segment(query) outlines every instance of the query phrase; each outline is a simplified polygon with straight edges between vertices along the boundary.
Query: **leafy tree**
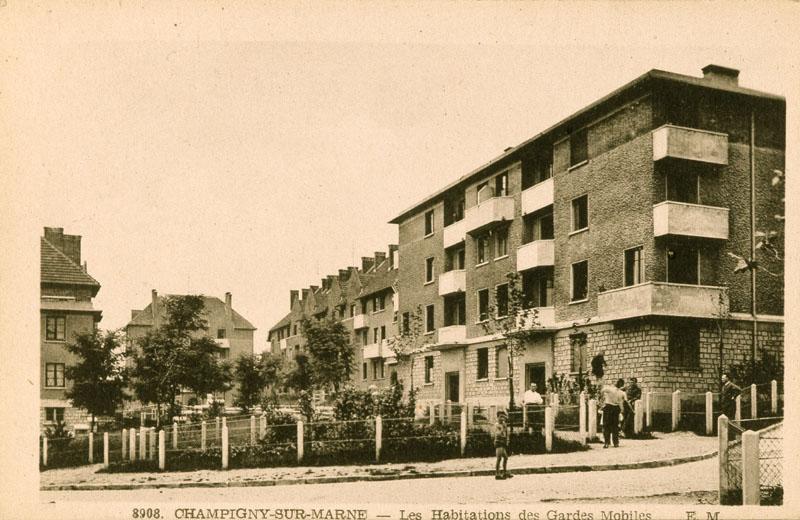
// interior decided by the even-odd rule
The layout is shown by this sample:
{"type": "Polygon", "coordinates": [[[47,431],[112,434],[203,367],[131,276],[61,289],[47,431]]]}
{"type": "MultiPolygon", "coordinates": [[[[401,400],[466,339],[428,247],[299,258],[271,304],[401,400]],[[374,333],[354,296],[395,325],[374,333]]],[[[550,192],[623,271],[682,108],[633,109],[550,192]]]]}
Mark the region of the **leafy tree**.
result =
{"type": "Polygon", "coordinates": [[[413,312],[408,313],[408,321],[402,323],[398,334],[388,340],[389,347],[393,352],[399,365],[410,363],[410,391],[414,392],[414,363],[416,354],[425,350],[425,343],[429,337],[423,335],[423,328],[422,309],[421,305],[417,305],[413,312]],[[420,346],[420,338],[423,338],[423,344],[420,346]]]}
{"type": "Polygon", "coordinates": [[[301,412],[309,421],[314,415],[314,410],[312,394],[314,379],[311,368],[311,364],[307,355],[303,353],[300,353],[295,356],[293,364],[288,370],[285,377],[285,386],[297,392],[301,412]]]}
{"type": "Polygon", "coordinates": [[[339,390],[341,383],[348,380],[351,376],[354,365],[354,350],[350,342],[350,336],[344,325],[339,321],[332,318],[314,319],[302,320],[302,333],[306,340],[306,347],[308,351],[311,371],[313,375],[313,382],[319,388],[328,388],[332,386],[335,392],[339,390]]]}
{"type": "Polygon", "coordinates": [[[86,409],[91,415],[91,430],[95,428],[95,416],[113,416],[116,410],[128,396],[125,393],[126,373],[122,360],[120,337],[118,331],[109,331],[105,333],[95,330],[76,336],[74,341],[66,345],[67,350],[78,357],[78,362],[65,370],[66,377],[74,383],[66,392],[66,397],[71,400],[74,406],[86,409]]]}
{"type": "Polygon", "coordinates": [[[234,371],[235,380],[238,384],[238,394],[234,402],[236,405],[241,407],[246,413],[252,407],[261,402],[264,391],[268,383],[262,356],[251,354],[243,354],[236,359],[234,371]]]}
{"type": "Polygon", "coordinates": [[[182,388],[187,388],[198,394],[203,394],[230,389],[231,371],[229,364],[219,360],[217,343],[205,334],[208,327],[204,316],[204,301],[202,296],[195,295],[165,297],[166,320],[163,325],[138,340],[138,348],[132,355],[134,362],[132,372],[135,393],[140,401],[157,404],[157,424],[160,424],[162,406],[169,405],[170,420],[175,411],[175,399],[182,388]]]}

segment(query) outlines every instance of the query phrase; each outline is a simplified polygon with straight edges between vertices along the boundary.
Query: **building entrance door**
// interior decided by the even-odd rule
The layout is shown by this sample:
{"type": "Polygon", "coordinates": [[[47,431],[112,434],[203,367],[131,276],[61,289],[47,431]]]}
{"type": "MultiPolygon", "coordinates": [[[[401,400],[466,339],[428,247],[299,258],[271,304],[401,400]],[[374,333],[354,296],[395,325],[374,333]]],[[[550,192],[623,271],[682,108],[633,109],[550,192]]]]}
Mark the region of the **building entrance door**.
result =
{"type": "Polygon", "coordinates": [[[530,363],[525,365],[525,390],[529,389],[531,383],[536,383],[538,392],[543,395],[546,393],[546,378],[545,363],[530,363]]]}
{"type": "Polygon", "coordinates": [[[449,372],[445,374],[446,383],[445,388],[445,399],[455,403],[460,402],[459,397],[459,372],[449,372]]]}

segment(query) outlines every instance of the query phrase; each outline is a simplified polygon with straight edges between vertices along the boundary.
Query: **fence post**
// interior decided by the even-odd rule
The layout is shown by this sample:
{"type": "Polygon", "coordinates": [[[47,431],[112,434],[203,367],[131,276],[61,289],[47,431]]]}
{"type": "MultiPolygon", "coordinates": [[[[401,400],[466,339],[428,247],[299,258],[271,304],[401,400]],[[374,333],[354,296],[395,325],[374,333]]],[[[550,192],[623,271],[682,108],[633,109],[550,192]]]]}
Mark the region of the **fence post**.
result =
{"type": "Polygon", "coordinates": [[[586,395],[584,391],[582,391],[579,396],[579,429],[580,443],[585,446],[587,439],[587,424],[586,401],[586,395]]]}
{"type": "Polygon", "coordinates": [[[435,422],[435,404],[431,401],[429,404],[429,421],[431,426],[433,426],[435,422]]]}
{"type": "Polygon", "coordinates": [[[128,449],[127,445],[128,439],[128,430],[124,427],[121,432],[121,442],[122,460],[126,459],[128,455],[128,449]]]}
{"type": "Polygon", "coordinates": [[[375,419],[375,456],[376,462],[380,462],[381,453],[382,445],[382,418],[379,414],[375,419]]]}
{"type": "Polygon", "coordinates": [[[139,456],[140,460],[146,460],[147,456],[146,457],[147,449],[147,428],[143,426],[140,426],[139,435],[139,456]]]}
{"type": "Polygon", "coordinates": [[[707,436],[713,434],[713,395],[711,391],[707,391],[705,395],[705,427],[707,436]]]}
{"type": "Polygon", "coordinates": [[[680,397],[681,393],[680,390],[675,390],[672,394],[672,410],[671,427],[671,431],[676,431],[678,428],[681,412],[681,402],[680,397]]]}
{"type": "Polygon", "coordinates": [[[735,398],[735,416],[734,418],[736,422],[741,421],[741,394],[735,398]]]}
{"type": "Polygon", "coordinates": [[[645,413],[646,425],[651,431],[653,427],[652,416],[652,396],[653,392],[649,391],[645,393],[645,413]]]}
{"type": "Polygon", "coordinates": [[[48,462],[48,438],[47,436],[43,436],[42,453],[43,463],[42,463],[44,467],[46,467],[48,462]]]}
{"type": "Polygon", "coordinates": [[[108,468],[109,466],[109,433],[104,431],[103,436],[103,467],[108,468]]]}
{"type": "Polygon", "coordinates": [[[472,425],[474,421],[474,405],[467,403],[466,406],[467,421],[467,425],[468,427],[472,425]]]}
{"type": "Polygon", "coordinates": [[[558,410],[560,405],[560,398],[559,394],[555,393],[554,393],[552,397],[552,401],[553,415],[555,418],[558,414],[558,410]]]}
{"type": "Polygon", "coordinates": [[[222,469],[227,471],[229,464],[229,431],[227,425],[223,423],[222,430],[222,469]]]}
{"type": "Polygon", "coordinates": [[[251,415],[250,418],[250,444],[255,444],[256,440],[256,419],[255,415],[251,415]]]}
{"type": "Polygon", "coordinates": [[[88,431],[88,460],[89,464],[93,464],[94,460],[93,447],[94,439],[94,435],[92,431],[88,431]]]}
{"type": "Polygon", "coordinates": [[[742,433],[742,491],[743,505],[759,505],[760,501],[759,466],[759,436],[758,432],[748,430],[742,433]]]}
{"type": "Polygon", "coordinates": [[[727,461],[728,463],[728,418],[723,414],[718,417],[717,422],[719,445],[718,455],[719,469],[719,503],[723,505],[729,489],[728,484],[727,461]]]}
{"type": "Polygon", "coordinates": [[[129,452],[130,456],[129,458],[132,462],[136,460],[136,429],[132,427],[129,431],[129,452]]]}
{"type": "Polygon", "coordinates": [[[266,436],[267,426],[267,417],[265,412],[262,412],[261,417],[260,415],[259,429],[260,427],[259,438],[263,440],[266,436]]]}
{"type": "Polygon", "coordinates": [[[297,459],[298,463],[302,462],[304,454],[304,425],[302,420],[297,420],[297,459]]]}
{"type": "Polygon", "coordinates": [[[205,451],[207,447],[207,424],[205,420],[204,419],[201,423],[201,450],[205,451]]]}
{"type": "Polygon", "coordinates": [[[172,444],[172,448],[177,450],[178,446],[178,436],[179,434],[178,425],[177,421],[174,421],[173,423],[172,444]]]}
{"type": "Polygon", "coordinates": [[[753,383],[750,388],[751,400],[750,407],[751,405],[751,419],[757,418],[757,386],[753,383]]]}
{"type": "Polygon", "coordinates": [[[215,418],[215,435],[216,441],[220,441],[221,436],[220,421],[220,417],[218,416],[216,417],[215,418]]]}
{"type": "Polygon", "coordinates": [[[554,422],[553,407],[547,406],[545,409],[545,446],[547,453],[552,451],[553,438],[554,422]]]}
{"type": "Polygon", "coordinates": [[[777,381],[772,379],[771,384],[771,412],[773,416],[777,416],[778,410],[778,400],[777,381]]]}
{"type": "Polygon", "coordinates": [[[158,431],[158,452],[158,464],[161,471],[165,470],[166,454],[166,432],[162,429],[158,431]]]}
{"type": "Polygon", "coordinates": [[[639,434],[643,431],[644,427],[644,408],[641,399],[634,400],[634,434],[639,434]]]}
{"type": "Polygon", "coordinates": [[[462,410],[460,417],[460,440],[461,456],[463,457],[466,451],[467,435],[467,419],[468,415],[466,411],[462,410]]]}
{"type": "Polygon", "coordinates": [[[596,440],[597,436],[597,401],[594,399],[590,399],[588,402],[588,430],[589,440],[592,441],[596,440]]]}
{"type": "Polygon", "coordinates": [[[156,452],[156,445],[157,443],[156,438],[157,434],[154,427],[148,427],[149,443],[149,459],[154,460],[157,458],[156,452]]]}

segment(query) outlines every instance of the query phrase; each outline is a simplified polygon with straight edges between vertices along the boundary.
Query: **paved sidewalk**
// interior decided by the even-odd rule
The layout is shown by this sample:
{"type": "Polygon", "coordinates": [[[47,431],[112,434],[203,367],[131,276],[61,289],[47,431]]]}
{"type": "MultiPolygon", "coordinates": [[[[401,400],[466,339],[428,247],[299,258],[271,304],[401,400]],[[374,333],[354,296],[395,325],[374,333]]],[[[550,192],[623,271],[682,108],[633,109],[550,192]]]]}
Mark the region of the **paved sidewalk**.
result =
{"type": "MultiPolygon", "coordinates": [[[[494,457],[456,459],[434,462],[340,466],[238,469],[226,471],[203,470],[188,472],[96,473],[102,466],[97,465],[66,469],[49,470],[41,473],[40,486],[42,490],[61,490],[132,489],[166,487],[201,487],[262,486],[418,478],[489,475],[494,473],[494,457]]],[[[591,450],[563,454],[511,455],[508,469],[513,473],[543,473],[575,471],[594,471],[649,468],[691,462],[715,456],[718,445],[717,437],[703,437],[687,432],[655,433],[656,438],[648,440],[622,440],[620,448],[603,449],[601,444],[590,444],[591,450]]]]}

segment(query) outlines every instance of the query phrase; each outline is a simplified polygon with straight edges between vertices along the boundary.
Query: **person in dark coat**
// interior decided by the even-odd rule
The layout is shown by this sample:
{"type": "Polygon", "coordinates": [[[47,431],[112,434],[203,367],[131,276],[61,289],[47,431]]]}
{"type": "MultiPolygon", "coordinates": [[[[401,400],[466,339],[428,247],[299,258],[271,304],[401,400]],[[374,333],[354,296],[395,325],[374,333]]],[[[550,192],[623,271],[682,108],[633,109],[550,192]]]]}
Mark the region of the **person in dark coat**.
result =
{"type": "Polygon", "coordinates": [[[626,392],[626,400],[623,411],[624,417],[624,428],[623,426],[624,435],[628,438],[634,435],[634,422],[635,402],[641,398],[641,389],[638,385],[636,377],[630,377],[626,392]]]}
{"type": "Polygon", "coordinates": [[[736,399],[741,393],[741,388],[730,380],[728,373],[723,373],[721,378],[723,385],[720,397],[720,403],[722,412],[730,420],[735,420],[736,399]]]}

